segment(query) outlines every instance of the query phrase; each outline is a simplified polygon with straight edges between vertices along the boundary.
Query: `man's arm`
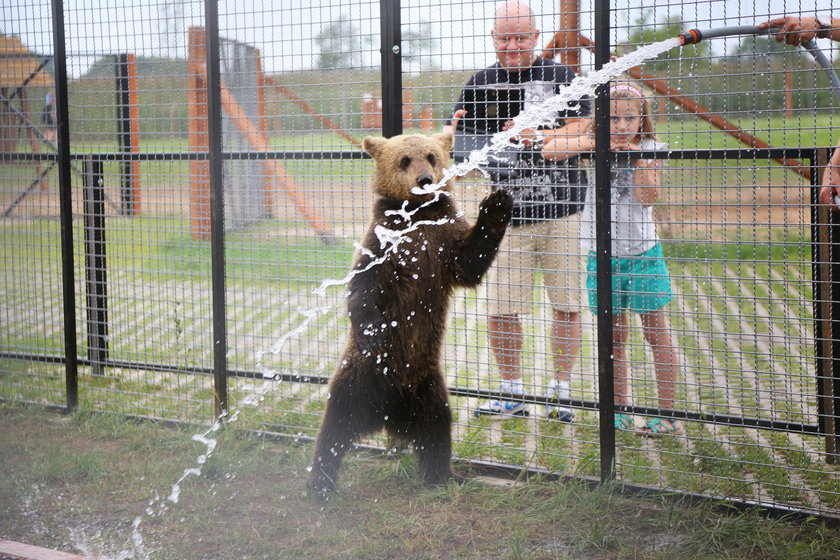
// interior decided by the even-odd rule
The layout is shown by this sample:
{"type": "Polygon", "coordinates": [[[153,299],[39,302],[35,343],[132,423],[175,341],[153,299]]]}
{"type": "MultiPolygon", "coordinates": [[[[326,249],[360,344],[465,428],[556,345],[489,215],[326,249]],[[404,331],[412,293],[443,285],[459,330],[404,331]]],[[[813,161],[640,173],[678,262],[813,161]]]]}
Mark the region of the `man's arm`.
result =
{"type": "Polygon", "coordinates": [[[445,134],[448,133],[454,134],[457,128],[458,123],[468,112],[464,109],[457,109],[453,114],[453,115],[448,123],[443,125],[441,132],[445,134]]]}
{"type": "Polygon", "coordinates": [[[779,29],[775,36],[777,42],[785,42],[790,45],[798,46],[815,38],[827,38],[840,42],[840,19],[826,15],[818,17],[802,17],[788,16],[776,18],[759,24],[759,29],[777,28],[779,29]]]}
{"type": "Polygon", "coordinates": [[[830,205],[835,212],[839,208],[834,200],[834,196],[840,195],[840,140],[837,145],[823,173],[822,182],[822,186],[819,193],[819,201],[823,204],[830,205]]]}

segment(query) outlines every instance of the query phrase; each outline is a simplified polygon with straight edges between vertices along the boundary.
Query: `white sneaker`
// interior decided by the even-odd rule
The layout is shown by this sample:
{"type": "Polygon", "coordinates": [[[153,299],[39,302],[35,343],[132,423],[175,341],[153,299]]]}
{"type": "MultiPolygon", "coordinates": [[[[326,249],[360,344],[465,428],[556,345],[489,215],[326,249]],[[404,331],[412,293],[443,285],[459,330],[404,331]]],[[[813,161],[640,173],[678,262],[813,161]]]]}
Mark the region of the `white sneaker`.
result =
{"type": "Polygon", "coordinates": [[[486,402],[474,410],[474,415],[478,417],[484,415],[499,415],[522,416],[528,416],[529,412],[524,402],[500,401],[502,400],[491,399],[486,402]]]}
{"type": "MultiPolygon", "coordinates": [[[[574,418],[574,411],[568,407],[552,404],[545,404],[545,414],[547,418],[569,423],[573,422],[574,418]]],[[[570,390],[567,382],[559,382],[553,379],[546,390],[546,399],[563,398],[570,399],[570,390]]]]}

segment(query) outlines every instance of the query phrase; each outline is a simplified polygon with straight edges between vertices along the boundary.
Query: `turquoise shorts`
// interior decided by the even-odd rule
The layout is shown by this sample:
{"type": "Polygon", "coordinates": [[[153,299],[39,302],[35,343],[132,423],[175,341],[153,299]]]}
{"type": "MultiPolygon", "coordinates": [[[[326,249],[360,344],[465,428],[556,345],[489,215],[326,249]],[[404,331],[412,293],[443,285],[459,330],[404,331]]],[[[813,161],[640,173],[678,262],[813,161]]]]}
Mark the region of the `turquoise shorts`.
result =
{"type": "MultiPolygon", "coordinates": [[[[673,299],[668,271],[665,264],[661,244],[657,244],[645,253],[631,257],[611,258],[612,270],[613,310],[615,314],[630,311],[637,313],[644,313],[660,309],[673,299]]],[[[590,251],[587,262],[587,278],[588,302],[590,310],[597,315],[597,294],[596,253],[590,251]]]]}

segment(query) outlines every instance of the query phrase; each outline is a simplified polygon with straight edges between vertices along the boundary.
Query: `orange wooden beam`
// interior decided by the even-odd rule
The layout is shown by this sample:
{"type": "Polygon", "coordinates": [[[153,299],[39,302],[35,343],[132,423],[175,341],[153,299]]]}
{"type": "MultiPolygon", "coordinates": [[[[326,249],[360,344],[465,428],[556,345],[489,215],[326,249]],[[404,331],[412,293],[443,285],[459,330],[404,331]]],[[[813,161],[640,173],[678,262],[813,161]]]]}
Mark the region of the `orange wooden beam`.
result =
{"type": "MultiPolygon", "coordinates": [[[[129,97],[129,118],[130,152],[139,154],[140,149],[139,144],[139,111],[137,81],[136,56],[132,53],[127,53],[127,61],[129,97]]],[[[130,162],[131,174],[131,201],[128,210],[128,215],[140,216],[140,164],[139,160],[134,160],[130,162]]]]}
{"type": "Polygon", "coordinates": [[[280,84],[269,76],[265,76],[265,82],[273,87],[288,99],[300,107],[307,113],[315,117],[323,125],[354,145],[361,148],[362,144],[360,140],[357,139],[317,111],[309,104],[295,95],[289,88],[280,84]]]}
{"type": "MultiPolygon", "coordinates": [[[[279,161],[273,160],[263,160],[262,162],[268,173],[284,191],[304,217],[319,235],[331,237],[333,235],[330,226],[320,215],[313,205],[297,190],[295,183],[279,161]]],[[[231,92],[222,83],[221,88],[221,100],[222,110],[230,117],[231,121],[240,132],[251,147],[256,151],[264,153],[270,151],[269,139],[251,120],[246,112],[239,104],[231,92]]]]}
{"type": "MultiPolygon", "coordinates": [[[[204,67],[206,56],[206,47],[204,29],[200,27],[190,27],[188,31],[188,61],[187,59],[189,148],[191,152],[209,153],[207,88],[204,67]]],[[[191,232],[193,239],[210,240],[210,195],[209,162],[205,160],[191,160],[189,166],[191,232]]]]}

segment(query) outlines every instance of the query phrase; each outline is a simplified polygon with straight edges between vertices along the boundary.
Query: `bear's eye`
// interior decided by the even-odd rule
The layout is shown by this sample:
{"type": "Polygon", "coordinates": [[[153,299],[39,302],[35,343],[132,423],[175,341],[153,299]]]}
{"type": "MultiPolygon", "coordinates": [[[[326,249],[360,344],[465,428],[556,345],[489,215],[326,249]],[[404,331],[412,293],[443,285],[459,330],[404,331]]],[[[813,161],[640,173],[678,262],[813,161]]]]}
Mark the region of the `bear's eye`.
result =
{"type": "Polygon", "coordinates": [[[430,153],[427,157],[428,162],[433,166],[437,165],[436,164],[436,159],[434,155],[430,153]]]}
{"type": "Polygon", "coordinates": [[[406,156],[405,156],[401,159],[400,164],[400,166],[402,170],[406,170],[409,166],[411,162],[411,161],[410,157],[406,156]]]}

